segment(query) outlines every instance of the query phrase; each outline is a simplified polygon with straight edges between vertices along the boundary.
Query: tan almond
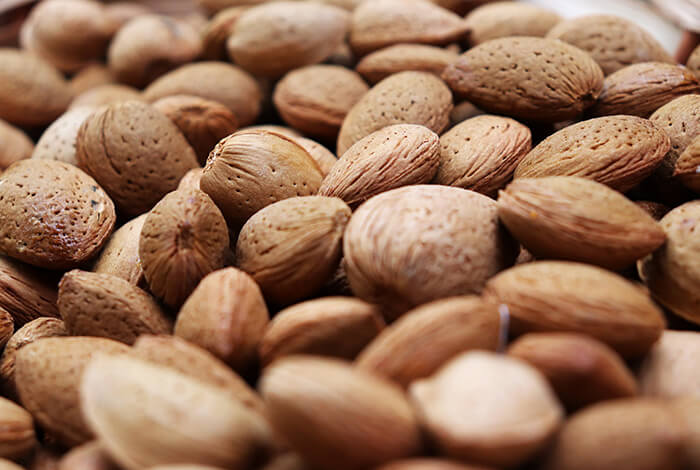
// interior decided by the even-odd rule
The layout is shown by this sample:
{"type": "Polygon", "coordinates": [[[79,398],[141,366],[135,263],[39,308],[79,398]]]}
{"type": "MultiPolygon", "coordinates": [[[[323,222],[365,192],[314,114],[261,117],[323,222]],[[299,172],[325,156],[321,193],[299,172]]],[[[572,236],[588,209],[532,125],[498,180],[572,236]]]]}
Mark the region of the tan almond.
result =
{"type": "Polygon", "coordinates": [[[686,64],[686,65],[700,80],[700,46],[694,49],[690,55],[686,64]]]}
{"type": "Polygon", "coordinates": [[[34,143],[23,131],[0,119],[0,172],[7,168],[13,163],[17,161],[29,158],[34,150],[34,143]]]}
{"type": "Polygon", "coordinates": [[[669,404],[675,413],[684,423],[688,433],[685,448],[685,456],[686,468],[690,470],[697,470],[700,466],[700,399],[696,397],[686,397],[671,401],[669,404]]]}
{"type": "Polygon", "coordinates": [[[676,162],[676,167],[673,175],[678,178],[686,187],[696,192],[700,192],[700,135],[698,135],[685,149],[676,162]]]}
{"type": "Polygon", "coordinates": [[[494,353],[481,351],[471,351],[455,357],[430,378],[417,381],[410,386],[410,394],[422,425],[442,455],[473,463],[503,467],[514,467],[526,461],[547,445],[558,429],[564,416],[563,410],[547,381],[536,369],[522,361],[494,353]],[[517,390],[517,395],[507,392],[517,390]]]}
{"type": "Polygon", "coordinates": [[[678,159],[695,138],[700,136],[700,101],[700,94],[690,94],[677,98],[656,110],[649,119],[670,137],[671,146],[658,172],[663,176],[670,177],[673,173],[678,159]]]}
{"type": "Polygon", "coordinates": [[[53,122],[44,132],[38,140],[31,157],[44,160],[56,160],[78,166],[76,151],[77,135],[82,124],[96,109],[91,106],[82,106],[70,109],[53,122]]]}
{"type": "Polygon", "coordinates": [[[511,179],[517,165],[531,149],[532,139],[530,129],[514,120],[497,116],[483,115],[462,121],[440,137],[440,166],[433,182],[450,186],[456,186],[493,196],[511,179]]]}
{"type": "Polygon", "coordinates": [[[459,59],[446,68],[442,78],[459,97],[466,99],[485,111],[533,121],[557,122],[576,118],[598,98],[603,88],[603,74],[600,68],[586,52],[560,41],[542,38],[516,36],[491,40],[477,46],[462,54],[459,59]]]}
{"type": "Polygon", "coordinates": [[[132,284],[140,287],[146,285],[138,250],[140,236],[147,214],[143,214],[124,224],[111,235],[93,266],[93,271],[97,273],[113,275],[125,280],[132,284]]]}
{"type": "Polygon", "coordinates": [[[500,193],[498,201],[500,218],[509,230],[535,257],[561,259],[589,263],[615,270],[620,270],[633,264],[639,259],[653,252],[665,242],[666,236],[661,226],[641,208],[621,194],[600,183],[582,178],[570,176],[554,176],[539,178],[518,178],[500,193]]]}
{"type": "Polygon", "coordinates": [[[13,334],[14,332],[14,320],[11,314],[4,308],[0,307],[0,349],[5,347],[5,346],[13,334]]]}
{"type": "Polygon", "coordinates": [[[379,334],[360,354],[355,362],[358,368],[385,377],[406,388],[415,380],[431,376],[449,360],[463,352],[474,349],[495,350],[499,347],[500,333],[500,320],[496,305],[490,304],[475,296],[451,298],[432,302],[411,310],[379,334]]]}
{"type": "Polygon", "coordinates": [[[356,69],[365,79],[374,84],[393,74],[405,71],[416,71],[429,72],[439,76],[449,64],[458,58],[458,53],[440,47],[418,44],[397,44],[376,51],[366,56],[357,64],[356,69]]]}
{"type": "Polygon", "coordinates": [[[543,37],[561,20],[560,16],[552,10],[535,5],[523,3],[498,1],[486,4],[475,9],[466,16],[465,21],[469,29],[469,42],[473,47],[489,40],[512,36],[520,36],[543,37]]]}
{"type": "Polygon", "coordinates": [[[115,83],[116,79],[105,64],[98,63],[94,63],[84,67],[73,76],[70,81],[70,86],[75,96],[78,96],[87,91],[98,86],[115,83]]]}
{"type": "Polygon", "coordinates": [[[700,399],[700,374],[697,369],[695,359],[700,351],[700,333],[689,331],[676,331],[666,330],[646,357],[639,370],[639,378],[641,391],[644,395],[666,399],[678,398],[686,396],[700,399]]]}
{"type": "Polygon", "coordinates": [[[178,190],[195,190],[193,189],[201,190],[200,185],[201,178],[203,174],[203,168],[195,168],[186,173],[180,181],[178,186],[178,190]]]}
{"type": "Polygon", "coordinates": [[[421,457],[423,458],[417,458],[398,460],[389,463],[375,468],[375,470],[490,470],[485,467],[464,464],[460,462],[437,458],[421,457]]]}
{"type": "Polygon", "coordinates": [[[83,92],[75,97],[72,101],[69,109],[73,109],[83,107],[92,107],[97,108],[101,106],[122,103],[128,101],[143,101],[143,97],[140,91],[130,86],[114,83],[100,85],[83,92]]]}
{"type": "Polygon", "coordinates": [[[531,332],[570,332],[587,334],[609,345],[625,358],[637,358],[646,354],[660,336],[665,326],[663,314],[641,287],[612,272],[593,266],[577,263],[557,261],[539,261],[516,266],[488,280],[484,294],[486,298],[507,308],[510,315],[511,332],[516,335],[531,332]]]}
{"type": "Polygon", "coordinates": [[[102,447],[98,441],[92,441],[73,448],[61,457],[56,470],[118,470],[117,466],[110,458],[102,447]]]}
{"type": "Polygon", "coordinates": [[[30,321],[40,317],[59,317],[56,305],[58,278],[51,273],[42,271],[0,255],[0,306],[12,314],[15,326],[20,327],[30,321]]]}
{"type": "Polygon", "coordinates": [[[664,158],[671,146],[669,139],[665,132],[648,120],[633,116],[610,116],[580,122],[569,126],[551,135],[535,147],[519,164],[514,174],[514,178],[554,176],[577,176],[594,180],[622,192],[630,190],[651,174],[664,158]]]}
{"type": "Polygon", "coordinates": [[[393,75],[377,84],[358,101],[345,117],[337,140],[337,155],[341,156],[354,144],[371,133],[393,124],[413,124],[422,125],[439,134],[448,126],[450,113],[452,109],[452,95],[444,82],[430,73],[408,71],[393,75]]]}
{"type": "Polygon", "coordinates": [[[423,448],[417,421],[409,402],[400,388],[368,373],[354,369],[350,364],[336,359],[326,359],[302,356],[290,356],[281,359],[265,369],[260,387],[274,426],[289,442],[294,450],[314,467],[350,470],[369,468],[397,459],[417,454],[423,448]]]}
{"type": "Polygon", "coordinates": [[[26,470],[21,466],[12,461],[5,459],[0,459],[0,470],[26,470]]]}
{"type": "Polygon", "coordinates": [[[228,56],[226,47],[226,43],[233,31],[235,24],[245,11],[249,9],[251,5],[243,5],[241,6],[229,6],[217,12],[209,21],[202,35],[203,47],[202,57],[206,60],[213,60],[222,61],[226,60],[228,56]]]}
{"type": "Polygon", "coordinates": [[[28,456],[37,444],[34,427],[34,422],[30,413],[23,408],[11,401],[5,398],[0,398],[0,458],[9,459],[17,459],[28,456]]]}
{"type": "Polygon", "coordinates": [[[296,304],[277,313],[265,331],[259,346],[261,365],[266,366],[281,357],[297,354],[334,357],[351,360],[355,358],[359,352],[378,335],[385,325],[378,308],[359,299],[340,297],[325,297],[296,304]]]}
{"type": "Polygon", "coordinates": [[[328,149],[314,140],[302,137],[292,137],[302,148],[304,148],[318,165],[323,177],[327,176],[337,161],[336,156],[328,149]]]}
{"type": "Polygon", "coordinates": [[[480,115],[484,114],[484,112],[480,110],[475,106],[471,103],[467,101],[461,101],[455,105],[450,115],[450,120],[452,127],[456,126],[460,123],[467,120],[480,115]]]}

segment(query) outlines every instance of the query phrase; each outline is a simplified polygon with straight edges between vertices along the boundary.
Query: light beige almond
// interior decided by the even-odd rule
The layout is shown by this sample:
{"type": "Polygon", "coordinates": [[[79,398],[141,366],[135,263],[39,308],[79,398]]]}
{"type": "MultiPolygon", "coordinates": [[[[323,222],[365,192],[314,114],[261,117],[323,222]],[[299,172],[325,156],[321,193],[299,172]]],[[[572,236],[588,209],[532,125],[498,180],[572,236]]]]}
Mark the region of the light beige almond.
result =
{"type": "Polygon", "coordinates": [[[29,158],[34,150],[34,143],[23,131],[0,119],[0,173],[12,164],[17,161],[29,158]]]}
{"type": "Polygon", "coordinates": [[[686,187],[696,192],[700,192],[700,135],[698,135],[685,149],[676,162],[676,167],[673,175],[678,178],[686,187]]]}
{"type": "Polygon", "coordinates": [[[76,151],[76,143],[79,130],[83,122],[97,109],[89,105],[72,108],[58,118],[46,129],[37,142],[31,157],[46,160],[56,160],[78,166],[76,151]]]}
{"type": "Polygon", "coordinates": [[[639,379],[641,387],[641,392],[645,395],[667,399],[687,396],[700,399],[700,374],[697,369],[695,358],[700,351],[700,333],[688,331],[677,331],[665,330],[659,340],[646,357],[639,371],[639,379]]]}
{"type": "Polygon", "coordinates": [[[366,56],[357,64],[356,69],[365,79],[374,84],[393,74],[405,71],[418,71],[429,72],[439,76],[449,64],[458,58],[458,53],[439,47],[417,44],[397,44],[376,51],[366,56]]]}
{"type": "Polygon", "coordinates": [[[142,214],[123,225],[111,235],[93,267],[94,272],[102,274],[109,274],[123,279],[134,285],[142,287],[146,285],[138,250],[140,236],[147,214],[142,214]]]}
{"type": "Polygon", "coordinates": [[[92,441],[85,444],[75,447],[61,457],[56,470],[119,470],[116,464],[110,459],[98,441],[92,441]]]}
{"type": "Polygon", "coordinates": [[[475,9],[466,16],[465,21],[469,29],[469,42],[473,47],[489,40],[512,36],[544,37],[562,19],[559,15],[550,9],[531,4],[508,1],[499,1],[486,4],[475,9]]]}
{"type": "Polygon", "coordinates": [[[143,101],[143,97],[140,91],[130,86],[114,83],[108,83],[91,88],[76,96],[72,101],[69,109],[73,109],[83,107],[92,107],[97,108],[101,106],[122,103],[128,101],[143,101]]]}
{"type": "Polygon", "coordinates": [[[11,401],[5,398],[0,398],[0,458],[7,459],[19,459],[28,456],[37,444],[34,427],[34,422],[32,416],[28,411],[11,401]]]}
{"type": "Polygon", "coordinates": [[[97,63],[93,63],[83,68],[74,75],[70,81],[70,86],[75,96],[78,96],[91,89],[101,85],[112,84],[116,82],[116,79],[105,64],[97,63]]]}

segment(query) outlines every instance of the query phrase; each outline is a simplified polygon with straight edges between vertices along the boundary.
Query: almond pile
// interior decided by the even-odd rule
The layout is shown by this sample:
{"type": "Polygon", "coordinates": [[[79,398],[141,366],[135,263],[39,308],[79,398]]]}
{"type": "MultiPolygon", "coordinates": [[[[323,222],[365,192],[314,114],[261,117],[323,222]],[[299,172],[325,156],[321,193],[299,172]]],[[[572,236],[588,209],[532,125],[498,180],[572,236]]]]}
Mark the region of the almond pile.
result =
{"type": "Polygon", "coordinates": [[[0,48],[0,470],[700,470],[700,47],[682,65],[647,31],[627,19],[609,15],[566,17],[530,2],[474,0],[201,0],[181,1],[13,0],[1,7],[19,31],[15,47],[0,48]]]}

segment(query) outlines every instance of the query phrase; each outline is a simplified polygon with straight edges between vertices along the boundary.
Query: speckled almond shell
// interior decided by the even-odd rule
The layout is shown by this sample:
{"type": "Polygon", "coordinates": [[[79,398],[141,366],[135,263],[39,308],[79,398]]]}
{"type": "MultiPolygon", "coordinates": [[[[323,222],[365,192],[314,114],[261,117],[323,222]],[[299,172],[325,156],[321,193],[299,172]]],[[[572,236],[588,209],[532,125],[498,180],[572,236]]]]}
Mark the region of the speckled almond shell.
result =
{"type": "Polygon", "coordinates": [[[318,194],[325,196],[339,197],[353,208],[371,197],[386,191],[407,185],[428,183],[434,178],[439,162],[439,136],[425,126],[408,124],[400,124],[386,127],[371,134],[360,140],[344,153],[323,181],[318,194]]]}
{"type": "Polygon", "coordinates": [[[662,311],[652,302],[648,294],[639,286],[612,272],[596,267],[579,263],[556,261],[537,261],[516,266],[490,279],[484,292],[486,298],[507,308],[510,315],[511,333],[516,335],[531,332],[573,332],[587,334],[609,345],[625,358],[637,358],[643,356],[660,336],[666,324],[662,311]]]}
{"type": "Polygon", "coordinates": [[[340,66],[330,65],[315,65],[294,70],[286,75],[276,86],[273,99],[276,108],[284,120],[292,127],[306,134],[335,140],[346,115],[349,111],[369,89],[367,85],[357,73],[340,66]]]}
{"type": "Polygon", "coordinates": [[[337,155],[341,156],[356,142],[373,132],[393,124],[416,124],[423,125],[439,135],[449,124],[449,115],[452,109],[452,95],[444,82],[430,73],[407,71],[390,76],[376,85],[360,99],[347,115],[342,125],[337,142],[337,155]]]}
{"type": "Polygon", "coordinates": [[[58,306],[60,314],[71,336],[88,336],[108,338],[132,345],[141,334],[167,334],[172,332],[172,320],[168,318],[151,296],[127,281],[112,275],[73,270],[64,275],[59,286],[58,306]]]}
{"type": "Polygon", "coordinates": [[[148,214],[141,231],[139,246],[139,254],[147,281],[153,293],[171,307],[180,307],[204,276],[224,266],[225,254],[229,244],[228,228],[221,212],[214,203],[204,192],[197,190],[185,190],[169,193],[148,214]]]}
{"type": "Polygon", "coordinates": [[[84,443],[94,436],[83,418],[80,408],[80,398],[79,389],[84,369],[93,357],[100,353],[127,353],[130,348],[122,343],[102,338],[78,337],[53,337],[39,339],[22,347],[15,355],[15,380],[21,402],[34,417],[39,425],[65,445],[72,446],[84,443]]]}
{"type": "Polygon", "coordinates": [[[675,63],[672,57],[654,37],[635,23],[618,16],[606,15],[588,15],[565,20],[550,30],[546,37],[564,41],[589,53],[600,66],[605,74],[608,75],[631,64],[654,61],[658,62],[675,63]]]}
{"type": "Polygon", "coordinates": [[[261,111],[262,92],[258,84],[253,77],[239,67],[221,62],[201,62],[185,65],[155,80],[144,92],[144,98],[151,102],[167,96],[178,95],[191,95],[218,102],[228,107],[237,118],[241,126],[247,126],[254,123],[261,111]]]}
{"type": "Polygon", "coordinates": [[[270,205],[251,217],[240,232],[236,247],[236,258],[238,267],[250,274],[260,287],[268,302],[285,305],[306,298],[319,290],[337,268],[341,255],[341,240],[352,210],[338,198],[310,196],[289,198],[270,205]]]}
{"type": "Polygon", "coordinates": [[[534,121],[555,122],[576,118],[598,98],[603,86],[603,74],[600,68],[586,52],[557,40],[527,37],[509,37],[488,41],[465,52],[460,58],[445,69],[443,78],[457,95],[468,100],[485,111],[534,121]]]}
{"type": "Polygon", "coordinates": [[[107,105],[122,103],[128,101],[142,101],[144,100],[140,91],[130,86],[113,83],[109,83],[94,87],[76,96],[71,102],[69,110],[81,107],[91,107],[96,108],[107,105]]]}
{"type": "Polygon", "coordinates": [[[561,21],[561,17],[552,10],[531,4],[507,1],[509,2],[494,2],[475,9],[466,16],[465,21],[469,29],[469,43],[474,46],[493,39],[512,36],[544,37],[555,25],[561,21]]]}
{"type": "Polygon", "coordinates": [[[0,141],[1,145],[0,152],[0,172],[8,167],[13,163],[20,160],[25,159],[30,157],[34,149],[34,144],[30,138],[21,130],[0,119],[0,141]]]}
{"type": "Polygon", "coordinates": [[[76,143],[78,132],[82,124],[96,109],[91,106],[80,107],[72,108],[62,115],[47,128],[39,139],[31,156],[34,158],[45,160],[57,160],[77,166],[78,164],[76,154],[76,143]]]}
{"type": "Polygon", "coordinates": [[[417,44],[398,44],[381,49],[366,56],[357,64],[356,69],[365,79],[374,84],[393,74],[405,71],[418,71],[429,72],[439,76],[449,64],[458,58],[458,54],[453,51],[433,46],[417,44]]]}
{"type": "Polygon", "coordinates": [[[139,256],[138,250],[141,230],[148,214],[142,215],[124,224],[112,234],[93,266],[93,272],[112,275],[123,279],[134,285],[143,286],[145,282],[142,265],[139,256]]]}
{"type": "Polygon", "coordinates": [[[58,71],[46,62],[27,52],[8,48],[0,48],[0,81],[3,85],[0,94],[0,118],[19,126],[39,126],[49,124],[66,110],[73,96],[68,83],[58,71]]]}
{"type": "Polygon", "coordinates": [[[207,350],[225,362],[235,370],[243,373],[250,370],[256,364],[257,348],[269,320],[269,314],[260,289],[253,279],[246,273],[234,268],[226,268],[206,275],[181,308],[177,318],[174,334],[207,350]]]}
{"type": "Polygon", "coordinates": [[[700,93],[700,82],[689,70],[682,66],[657,62],[646,62],[632,65],[619,70],[605,78],[603,89],[596,104],[590,109],[590,115],[599,116],[623,114],[644,117],[650,116],[654,111],[678,97],[683,95],[700,93]]]}
{"type": "Polygon", "coordinates": [[[211,18],[202,34],[203,48],[202,57],[207,60],[216,60],[223,61],[227,59],[227,54],[226,43],[233,30],[235,24],[245,11],[249,9],[251,5],[245,5],[241,6],[228,6],[217,13],[211,18]]]}
{"type": "Polygon", "coordinates": [[[667,236],[667,243],[650,257],[639,263],[639,274],[649,288],[655,299],[678,315],[696,324],[700,324],[700,262],[700,240],[696,233],[700,228],[700,201],[693,201],[682,205],[669,212],[660,222],[667,236]]]}
{"type": "Polygon", "coordinates": [[[195,154],[178,128],[165,116],[149,105],[141,102],[131,101],[101,108],[85,120],[77,134],[77,158],[80,167],[92,175],[113,198],[120,212],[126,215],[139,215],[149,210],[167,193],[177,188],[178,182],[187,171],[198,166],[195,154]]]}
{"type": "Polygon", "coordinates": [[[591,179],[623,192],[630,190],[651,174],[664,158],[670,147],[669,137],[658,127],[648,120],[633,116],[611,116],[588,120],[571,125],[551,135],[535,147],[519,164],[514,174],[514,178],[553,176],[577,176],[591,179]]]}
{"type": "Polygon", "coordinates": [[[663,175],[670,176],[673,172],[678,159],[692,141],[700,135],[700,94],[690,94],[677,98],[656,110],[649,119],[667,134],[670,139],[671,146],[659,170],[663,175]]]}
{"type": "Polygon", "coordinates": [[[645,211],[623,195],[602,184],[587,179],[567,176],[556,176],[540,178],[518,178],[500,193],[498,201],[500,218],[509,230],[535,257],[561,259],[593,264],[613,270],[620,270],[630,266],[638,260],[651,253],[665,242],[666,237],[660,225],[645,211]]]}
{"type": "Polygon", "coordinates": [[[329,173],[333,166],[338,160],[332,152],[322,145],[311,139],[301,137],[297,137],[292,139],[305,149],[318,165],[321,171],[323,178],[329,173]]]}
{"type": "Polygon", "coordinates": [[[234,114],[223,104],[189,95],[176,95],[163,98],[153,103],[154,107],[169,118],[178,127],[194,150],[201,165],[205,164],[209,154],[220,140],[236,131],[238,127],[238,121],[234,114]]]}
{"type": "Polygon", "coordinates": [[[389,319],[395,318],[410,309],[433,300],[458,295],[480,293],[488,279],[499,271],[512,265],[517,255],[517,246],[499,224],[496,202],[483,195],[459,188],[430,185],[418,185],[391,190],[370,199],[354,213],[346,230],[343,248],[346,272],[355,295],[369,302],[379,304],[389,319]]]}
{"type": "Polygon", "coordinates": [[[16,163],[0,175],[0,219],[7,222],[0,225],[0,252],[23,262],[49,269],[61,269],[77,267],[97,254],[109,236],[115,223],[116,217],[113,202],[92,178],[74,166],[62,162],[28,159],[16,163]]]}
{"type": "Polygon", "coordinates": [[[414,43],[442,45],[457,41],[464,37],[468,29],[463,19],[456,14],[428,2],[420,1],[412,1],[408,4],[403,0],[373,0],[364,2],[353,11],[350,44],[354,51],[361,55],[389,46],[401,43],[414,43]]]}
{"type": "Polygon", "coordinates": [[[700,134],[686,148],[684,152],[681,154],[676,163],[676,168],[674,174],[685,186],[694,191],[700,193],[700,134]]]}
{"type": "Polygon", "coordinates": [[[531,149],[532,139],[530,129],[516,121],[509,118],[486,115],[468,119],[456,125],[440,137],[440,164],[434,182],[443,185],[456,186],[493,196],[511,179],[517,165],[531,149]]]}
{"type": "Polygon", "coordinates": [[[293,139],[278,133],[264,130],[242,130],[222,140],[211,153],[200,182],[201,189],[210,196],[221,210],[231,227],[240,227],[255,213],[266,206],[277,201],[291,197],[312,195],[317,192],[322,180],[322,174],[318,165],[305,149],[293,139]]]}

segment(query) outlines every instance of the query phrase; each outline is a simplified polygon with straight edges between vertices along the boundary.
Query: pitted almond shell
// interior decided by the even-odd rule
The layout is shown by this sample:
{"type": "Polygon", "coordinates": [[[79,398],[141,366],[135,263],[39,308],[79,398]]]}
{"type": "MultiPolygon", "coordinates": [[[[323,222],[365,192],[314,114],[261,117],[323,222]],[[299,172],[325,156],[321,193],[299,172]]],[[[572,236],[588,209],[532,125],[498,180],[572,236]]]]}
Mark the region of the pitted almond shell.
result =
{"type": "Polygon", "coordinates": [[[690,94],[677,98],[656,110],[649,119],[670,137],[671,146],[659,170],[664,175],[669,177],[673,174],[677,160],[696,137],[700,135],[700,94],[690,94]]]}

